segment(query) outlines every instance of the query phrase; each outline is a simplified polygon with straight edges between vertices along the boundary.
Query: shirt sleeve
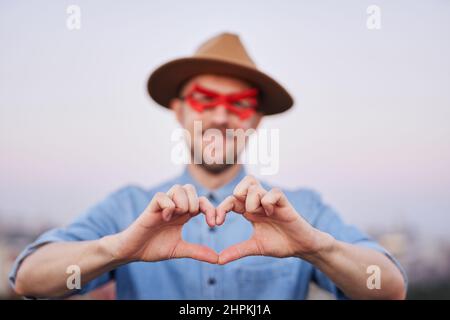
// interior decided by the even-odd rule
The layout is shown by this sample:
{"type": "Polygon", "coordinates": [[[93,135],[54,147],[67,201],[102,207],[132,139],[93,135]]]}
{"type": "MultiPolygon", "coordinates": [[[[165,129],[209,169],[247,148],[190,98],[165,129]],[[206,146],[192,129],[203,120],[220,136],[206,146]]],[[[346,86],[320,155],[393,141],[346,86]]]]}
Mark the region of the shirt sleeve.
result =
{"type": "MultiPolygon", "coordinates": [[[[394,256],[367,235],[354,226],[346,224],[343,221],[333,209],[323,203],[317,194],[315,204],[317,212],[316,218],[312,225],[320,230],[329,233],[337,240],[352,244],[363,246],[380,252],[387,256],[399,269],[403,276],[406,288],[408,284],[407,276],[403,268],[394,256]]],[[[322,288],[334,294],[337,299],[348,299],[342,291],[320,270],[314,267],[313,270],[313,280],[322,288]]]]}
{"type": "MultiPolygon", "coordinates": [[[[19,254],[14,263],[9,275],[9,281],[12,288],[14,288],[18,269],[23,261],[40,247],[46,244],[56,242],[81,241],[98,239],[107,235],[119,232],[117,217],[120,212],[119,204],[116,198],[117,192],[115,192],[99,203],[89,209],[83,214],[78,217],[66,227],[53,229],[46,232],[37,238],[34,242],[30,244],[19,254]]],[[[70,295],[86,293],[104,284],[113,278],[113,272],[108,272],[87,283],[80,289],[73,290],[70,295]]]]}

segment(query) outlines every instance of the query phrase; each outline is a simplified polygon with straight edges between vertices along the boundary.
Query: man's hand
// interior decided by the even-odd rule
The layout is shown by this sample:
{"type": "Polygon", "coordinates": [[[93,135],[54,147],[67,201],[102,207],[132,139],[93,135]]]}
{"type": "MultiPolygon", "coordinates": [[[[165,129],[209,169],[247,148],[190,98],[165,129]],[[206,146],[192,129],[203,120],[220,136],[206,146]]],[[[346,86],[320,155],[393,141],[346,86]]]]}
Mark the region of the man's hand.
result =
{"type": "Polygon", "coordinates": [[[331,237],[314,228],[296,212],[284,194],[278,189],[265,190],[255,178],[247,176],[235,188],[232,196],[227,197],[216,209],[216,225],[223,225],[227,212],[232,211],[242,214],[253,226],[254,232],[251,238],[245,241],[229,247],[220,253],[218,264],[224,264],[246,256],[259,255],[278,257],[303,257],[317,253],[325,247],[331,237]]]}
{"type": "Polygon", "coordinates": [[[207,223],[211,226],[215,226],[215,209],[205,197],[197,197],[195,189],[192,185],[175,185],[166,193],[157,193],[143,212],[128,228],[119,233],[106,236],[96,240],[81,241],[56,242],[43,245],[23,261],[18,271],[15,283],[15,291],[20,295],[39,297],[61,297],[72,291],[67,286],[67,275],[65,271],[69,265],[78,265],[82,271],[81,286],[85,284],[99,276],[124,264],[135,261],[158,261],[175,258],[191,258],[211,263],[217,263],[219,255],[210,248],[184,241],[181,236],[182,227],[191,218],[201,212],[205,214],[207,223]]]}
{"type": "Polygon", "coordinates": [[[181,237],[182,226],[199,213],[205,213],[207,224],[211,227],[215,226],[215,209],[206,197],[198,197],[195,188],[191,185],[175,185],[166,193],[157,193],[144,211],[132,225],[122,232],[113,237],[113,254],[115,259],[126,262],[137,261],[158,261],[176,258],[191,258],[211,263],[217,263],[219,255],[213,250],[205,246],[186,242],[181,237]]]}

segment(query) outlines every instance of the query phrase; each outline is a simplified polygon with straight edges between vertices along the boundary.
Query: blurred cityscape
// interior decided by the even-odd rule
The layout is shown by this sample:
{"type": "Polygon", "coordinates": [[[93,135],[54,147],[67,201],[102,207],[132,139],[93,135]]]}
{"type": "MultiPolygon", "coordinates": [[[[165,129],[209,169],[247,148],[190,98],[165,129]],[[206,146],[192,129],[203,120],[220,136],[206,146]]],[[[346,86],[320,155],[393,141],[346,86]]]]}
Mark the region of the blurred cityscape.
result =
{"type": "MultiPolygon", "coordinates": [[[[404,267],[409,278],[408,299],[450,299],[450,238],[443,239],[436,237],[421,235],[415,227],[409,226],[403,226],[384,230],[375,228],[367,232],[376,239],[396,257],[404,267]]],[[[30,243],[43,232],[54,226],[44,221],[32,221],[24,224],[22,220],[7,219],[0,214],[0,299],[20,299],[11,289],[8,282],[8,274],[16,257],[25,246],[30,243]]],[[[114,283],[110,283],[87,295],[74,297],[74,299],[114,299],[115,295],[114,288],[114,283]]],[[[332,298],[329,294],[312,284],[308,299],[328,299],[332,298]]]]}

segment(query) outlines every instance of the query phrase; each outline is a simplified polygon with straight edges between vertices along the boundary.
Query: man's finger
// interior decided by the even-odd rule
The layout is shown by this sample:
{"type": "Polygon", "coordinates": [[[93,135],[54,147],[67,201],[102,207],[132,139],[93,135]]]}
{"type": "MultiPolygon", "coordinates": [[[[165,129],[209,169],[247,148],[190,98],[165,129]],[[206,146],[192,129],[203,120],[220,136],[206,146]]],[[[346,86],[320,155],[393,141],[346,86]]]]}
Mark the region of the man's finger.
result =
{"type": "Polygon", "coordinates": [[[175,214],[184,214],[188,212],[189,210],[189,203],[188,198],[186,194],[186,191],[179,185],[174,185],[174,186],[170,188],[167,194],[172,200],[175,204],[176,208],[175,209],[175,214]]]}
{"type": "Polygon", "coordinates": [[[248,188],[253,185],[260,185],[259,181],[251,175],[248,175],[244,178],[243,178],[235,188],[233,192],[233,195],[238,199],[244,202],[248,192],[248,188]]]}
{"type": "Polygon", "coordinates": [[[226,215],[228,212],[233,211],[241,214],[245,212],[245,206],[244,202],[240,201],[236,197],[232,196],[228,196],[216,209],[216,225],[221,225],[224,223],[226,215]]]}
{"type": "Polygon", "coordinates": [[[264,195],[265,195],[266,191],[259,185],[251,185],[248,189],[248,191],[245,202],[245,208],[246,212],[253,213],[264,213],[264,211],[261,204],[261,200],[264,195]]]}
{"type": "Polygon", "coordinates": [[[215,251],[210,248],[206,246],[190,243],[182,240],[177,246],[172,257],[170,258],[190,258],[210,263],[215,264],[218,262],[218,255],[215,251]]]}
{"type": "Polygon", "coordinates": [[[230,262],[247,256],[262,255],[259,249],[255,240],[254,239],[250,239],[231,246],[222,251],[219,255],[218,263],[222,265],[230,262]]]}
{"type": "Polygon", "coordinates": [[[199,201],[199,210],[205,214],[206,221],[207,223],[210,227],[214,227],[216,224],[216,210],[209,200],[205,197],[203,196],[198,199],[199,201]]]}
{"type": "Polygon", "coordinates": [[[191,184],[185,184],[183,187],[187,196],[188,200],[188,210],[190,215],[193,216],[197,215],[199,212],[199,201],[195,187],[191,184]]]}
{"type": "Polygon", "coordinates": [[[268,216],[272,215],[276,206],[283,207],[290,205],[289,202],[284,194],[281,190],[277,188],[273,188],[263,196],[261,200],[261,204],[268,216]]]}
{"type": "Polygon", "coordinates": [[[154,195],[154,196],[149,204],[145,210],[145,213],[149,213],[150,215],[150,219],[154,218],[154,213],[158,212],[162,212],[161,213],[162,216],[165,221],[169,221],[175,209],[175,204],[165,193],[159,192],[154,195]]]}

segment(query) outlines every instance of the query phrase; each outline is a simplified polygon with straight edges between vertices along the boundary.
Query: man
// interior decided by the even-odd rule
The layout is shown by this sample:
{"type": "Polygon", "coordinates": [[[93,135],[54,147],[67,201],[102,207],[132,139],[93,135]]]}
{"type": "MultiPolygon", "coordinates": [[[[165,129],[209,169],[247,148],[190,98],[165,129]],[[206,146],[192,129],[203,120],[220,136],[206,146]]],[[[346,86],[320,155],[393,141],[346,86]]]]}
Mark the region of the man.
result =
{"type": "MultiPolygon", "coordinates": [[[[282,191],[247,175],[237,160],[243,148],[235,144],[235,137],[223,136],[222,146],[214,149],[214,158],[224,160],[232,153],[232,161],[194,161],[197,151],[212,144],[204,135],[190,143],[192,161],[181,176],[148,190],[130,186],[117,191],[65,228],[55,229],[43,234],[18,257],[10,276],[11,284],[19,295],[38,297],[62,297],[70,294],[87,292],[115,278],[117,297],[121,299],[301,299],[306,297],[310,281],[314,281],[340,298],[358,298],[403,299],[405,295],[405,278],[396,260],[385,250],[354,227],[345,225],[334,211],[322,202],[318,194],[310,190],[282,191]],[[76,266],[81,272],[81,288],[73,291],[67,287],[68,266],[76,266]],[[374,288],[368,281],[372,269],[379,271],[380,283],[374,288]]],[[[195,122],[200,121],[204,134],[209,129],[216,129],[223,133],[228,129],[256,129],[263,116],[282,112],[293,106],[292,98],[276,81],[257,69],[236,35],[225,33],[210,39],[199,48],[193,57],[175,60],[160,67],[151,75],[148,84],[149,93],[156,102],[172,110],[181,126],[193,136],[195,122]]]]}

